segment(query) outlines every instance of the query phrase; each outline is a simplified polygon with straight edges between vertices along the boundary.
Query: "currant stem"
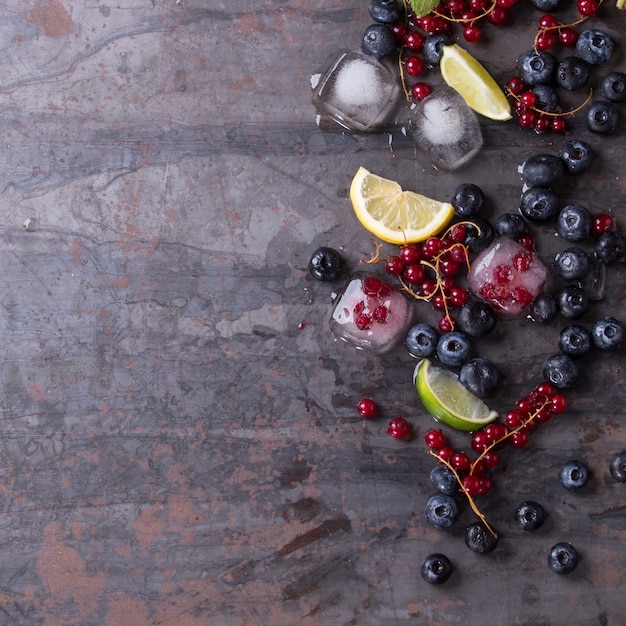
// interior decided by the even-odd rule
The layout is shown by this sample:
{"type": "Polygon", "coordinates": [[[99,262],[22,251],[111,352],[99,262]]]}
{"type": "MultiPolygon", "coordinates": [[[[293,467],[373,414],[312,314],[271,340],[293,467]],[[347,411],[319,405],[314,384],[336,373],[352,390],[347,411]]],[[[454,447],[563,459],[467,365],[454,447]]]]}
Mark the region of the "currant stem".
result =
{"type": "Polygon", "coordinates": [[[429,454],[435,457],[441,462],[452,472],[456,479],[461,491],[463,492],[467,499],[471,508],[487,529],[496,539],[498,536],[496,532],[487,521],[483,513],[480,511],[473,498],[464,486],[459,475],[452,465],[447,460],[443,459],[430,449],[429,454]]]}

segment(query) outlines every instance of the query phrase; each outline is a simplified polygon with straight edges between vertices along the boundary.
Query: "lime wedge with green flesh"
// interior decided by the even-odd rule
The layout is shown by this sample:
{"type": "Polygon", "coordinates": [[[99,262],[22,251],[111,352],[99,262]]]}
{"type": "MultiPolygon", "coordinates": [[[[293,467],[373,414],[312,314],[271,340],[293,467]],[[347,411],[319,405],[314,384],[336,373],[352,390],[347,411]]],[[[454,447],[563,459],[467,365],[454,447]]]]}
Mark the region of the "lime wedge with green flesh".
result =
{"type": "Polygon", "coordinates": [[[477,430],[497,419],[498,414],[490,409],[482,400],[473,394],[463,385],[455,374],[446,369],[434,366],[429,359],[424,359],[415,367],[414,380],[419,397],[427,411],[436,419],[455,429],[468,432],[477,430]]]}

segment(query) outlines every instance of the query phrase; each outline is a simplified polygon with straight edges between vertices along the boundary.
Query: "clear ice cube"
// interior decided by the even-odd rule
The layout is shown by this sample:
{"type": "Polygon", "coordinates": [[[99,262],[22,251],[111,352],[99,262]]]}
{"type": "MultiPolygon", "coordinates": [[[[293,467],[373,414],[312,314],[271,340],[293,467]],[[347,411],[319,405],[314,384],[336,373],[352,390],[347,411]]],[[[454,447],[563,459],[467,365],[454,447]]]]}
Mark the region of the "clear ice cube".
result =
{"type": "Polygon", "coordinates": [[[410,113],[408,126],[417,147],[426,154],[430,161],[437,167],[447,170],[457,169],[474,157],[482,147],[483,141],[482,134],[477,116],[456,91],[448,86],[437,90],[415,105],[410,113]]]}
{"type": "Polygon", "coordinates": [[[468,279],[469,286],[476,295],[490,304],[496,313],[505,318],[514,318],[521,317],[528,307],[541,292],[548,276],[548,270],[535,253],[526,249],[508,237],[500,237],[481,253],[476,258],[472,264],[468,279]]]}
{"type": "Polygon", "coordinates": [[[391,285],[376,276],[359,271],[351,277],[346,286],[335,302],[330,319],[330,326],[335,335],[359,348],[373,351],[382,354],[388,352],[404,338],[413,321],[414,307],[412,302],[391,285]]]}
{"type": "Polygon", "coordinates": [[[313,102],[319,115],[331,119],[348,130],[369,131],[379,126],[389,119],[391,113],[400,101],[401,89],[397,76],[380,62],[373,58],[355,51],[342,50],[332,60],[323,71],[312,77],[313,102]]]}

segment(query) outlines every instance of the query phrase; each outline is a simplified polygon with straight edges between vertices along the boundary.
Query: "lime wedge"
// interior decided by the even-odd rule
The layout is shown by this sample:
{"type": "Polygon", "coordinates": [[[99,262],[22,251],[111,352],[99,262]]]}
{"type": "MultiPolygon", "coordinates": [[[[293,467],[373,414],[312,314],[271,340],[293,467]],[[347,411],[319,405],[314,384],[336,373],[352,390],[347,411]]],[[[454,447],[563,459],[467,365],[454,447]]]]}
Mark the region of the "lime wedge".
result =
{"type": "Polygon", "coordinates": [[[428,359],[424,359],[415,367],[414,380],[418,394],[427,411],[436,419],[455,429],[468,432],[477,430],[496,419],[499,415],[490,409],[482,400],[473,394],[463,385],[455,374],[445,369],[434,366],[428,359]]]}

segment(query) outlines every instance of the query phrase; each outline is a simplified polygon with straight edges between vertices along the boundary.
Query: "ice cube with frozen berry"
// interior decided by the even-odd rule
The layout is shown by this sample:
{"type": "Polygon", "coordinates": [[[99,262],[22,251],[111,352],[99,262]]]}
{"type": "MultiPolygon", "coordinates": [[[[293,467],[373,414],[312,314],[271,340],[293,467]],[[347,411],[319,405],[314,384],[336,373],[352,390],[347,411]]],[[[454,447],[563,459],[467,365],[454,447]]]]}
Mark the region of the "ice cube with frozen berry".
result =
{"type": "Polygon", "coordinates": [[[414,306],[412,302],[395,288],[377,276],[363,272],[358,272],[352,276],[343,291],[337,298],[333,308],[330,322],[331,328],[335,335],[359,348],[374,351],[382,354],[392,349],[406,334],[413,321],[414,306]]]}
{"type": "Polygon", "coordinates": [[[517,318],[524,314],[527,308],[542,291],[548,275],[548,270],[535,252],[527,249],[508,237],[499,237],[474,260],[468,279],[471,290],[479,297],[489,303],[499,316],[505,318],[517,318]]]}

